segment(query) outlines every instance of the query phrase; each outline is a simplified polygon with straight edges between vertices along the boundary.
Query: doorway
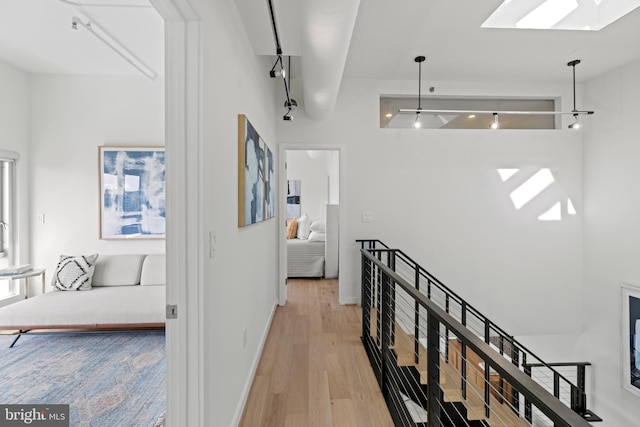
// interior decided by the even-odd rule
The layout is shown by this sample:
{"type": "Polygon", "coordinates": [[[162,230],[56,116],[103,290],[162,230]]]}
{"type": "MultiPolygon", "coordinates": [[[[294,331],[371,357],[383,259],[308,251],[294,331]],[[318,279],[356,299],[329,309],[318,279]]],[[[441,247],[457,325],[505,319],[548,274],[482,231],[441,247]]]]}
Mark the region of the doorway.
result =
{"type": "Polygon", "coordinates": [[[311,146],[307,144],[281,144],[279,156],[280,206],[278,240],[280,245],[279,282],[279,305],[285,305],[287,298],[287,283],[289,278],[337,278],[339,285],[339,302],[343,304],[348,302],[343,300],[340,283],[340,267],[342,263],[345,231],[344,204],[346,200],[344,196],[344,174],[342,168],[344,161],[344,148],[339,146],[311,146]],[[291,223],[294,218],[298,228],[292,235],[291,223]]]}

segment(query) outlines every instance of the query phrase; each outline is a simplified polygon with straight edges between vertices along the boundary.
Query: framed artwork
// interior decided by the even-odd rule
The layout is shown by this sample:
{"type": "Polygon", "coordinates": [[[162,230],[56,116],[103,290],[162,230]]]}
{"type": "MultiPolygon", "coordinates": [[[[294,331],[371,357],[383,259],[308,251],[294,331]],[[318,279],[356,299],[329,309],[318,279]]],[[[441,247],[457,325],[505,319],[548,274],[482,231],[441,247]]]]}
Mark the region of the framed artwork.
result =
{"type": "Polygon", "coordinates": [[[165,147],[119,147],[99,146],[100,224],[100,239],[165,239],[166,208],[165,191],[165,147]]]}
{"type": "Polygon", "coordinates": [[[275,216],[275,160],[272,152],[262,139],[245,115],[238,115],[238,226],[242,227],[260,222],[275,216]]]}
{"type": "Polygon", "coordinates": [[[265,161],[266,171],[265,194],[265,218],[268,219],[275,217],[275,187],[277,184],[275,180],[275,165],[273,152],[266,146],[265,161]]]}
{"type": "Polygon", "coordinates": [[[622,353],[623,357],[623,387],[640,397],[640,288],[623,284],[622,289],[622,339],[623,349],[622,353]]]}
{"type": "Polygon", "coordinates": [[[287,219],[292,218],[299,218],[301,215],[301,202],[300,198],[301,194],[301,180],[287,180],[287,219]]]}

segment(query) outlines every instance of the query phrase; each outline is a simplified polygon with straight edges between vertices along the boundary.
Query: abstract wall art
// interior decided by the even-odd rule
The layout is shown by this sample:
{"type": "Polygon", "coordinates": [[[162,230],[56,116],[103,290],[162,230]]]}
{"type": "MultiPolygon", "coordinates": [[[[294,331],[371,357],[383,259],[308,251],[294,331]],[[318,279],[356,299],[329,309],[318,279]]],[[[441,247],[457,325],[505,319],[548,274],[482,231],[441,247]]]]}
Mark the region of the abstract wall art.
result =
{"type": "Polygon", "coordinates": [[[275,159],[273,154],[245,115],[238,115],[238,226],[242,227],[260,222],[275,217],[275,159]]]}
{"type": "Polygon", "coordinates": [[[640,397],[640,288],[632,286],[622,285],[622,336],[623,374],[622,379],[623,383],[623,387],[640,397]]]}
{"type": "Polygon", "coordinates": [[[99,151],[100,221],[100,239],[165,239],[165,147],[118,147],[100,146],[99,151]]]}

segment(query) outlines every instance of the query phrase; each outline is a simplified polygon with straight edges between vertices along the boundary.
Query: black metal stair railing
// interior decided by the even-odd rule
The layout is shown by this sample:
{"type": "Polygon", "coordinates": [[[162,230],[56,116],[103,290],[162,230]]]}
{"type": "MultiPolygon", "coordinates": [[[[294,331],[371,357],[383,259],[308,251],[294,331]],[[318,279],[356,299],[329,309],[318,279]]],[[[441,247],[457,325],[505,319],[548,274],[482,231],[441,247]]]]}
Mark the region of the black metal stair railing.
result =
{"type": "Polygon", "coordinates": [[[585,378],[585,363],[551,365],[543,361],[399,250],[391,249],[378,240],[360,240],[362,256],[362,300],[363,313],[362,338],[370,360],[390,407],[396,407],[396,425],[419,425],[419,423],[399,423],[397,418],[408,417],[402,402],[411,401],[413,405],[424,408],[430,394],[443,393],[436,380],[428,385],[429,393],[420,394],[421,384],[415,381],[417,367],[429,360],[432,364],[440,357],[447,367],[455,360],[458,365],[456,373],[447,371],[451,382],[459,383],[459,391],[451,391],[454,397],[438,401],[443,413],[450,417],[440,425],[496,425],[495,414],[492,424],[487,422],[490,410],[488,403],[492,395],[500,405],[506,404],[514,414],[532,425],[565,425],[546,414],[536,403],[529,390],[523,390],[492,365],[497,362],[476,354],[476,350],[471,351],[465,335],[463,340],[458,332],[453,333],[449,322],[457,322],[465,329],[465,333],[478,339],[505,363],[534,382],[536,386],[544,389],[586,421],[602,421],[586,407],[585,378]],[[437,320],[444,326],[436,341],[434,332],[429,338],[427,325],[435,307],[449,317],[437,320]],[[576,385],[569,379],[566,371],[562,374],[553,368],[576,367],[576,385]],[[408,342],[411,349],[411,360],[399,353],[398,342],[408,342]],[[470,420],[468,399],[485,401],[482,409],[475,408],[470,420]],[[476,377],[484,389],[481,393],[469,380],[470,376],[476,377]],[[454,400],[458,397],[464,399],[463,404],[454,400]],[[470,362],[475,358],[480,361],[474,365],[470,362]],[[486,412],[483,418],[476,413],[486,412]],[[423,301],[429,301],[428,308],[423,301]]]}

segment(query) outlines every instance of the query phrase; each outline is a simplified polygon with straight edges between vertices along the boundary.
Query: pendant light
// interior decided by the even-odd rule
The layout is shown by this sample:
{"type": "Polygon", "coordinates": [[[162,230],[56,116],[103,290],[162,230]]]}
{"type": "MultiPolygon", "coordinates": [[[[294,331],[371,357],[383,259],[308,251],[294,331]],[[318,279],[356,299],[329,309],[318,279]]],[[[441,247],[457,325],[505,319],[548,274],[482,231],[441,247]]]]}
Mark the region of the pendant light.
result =
{"type": "Polygon", "coordinates": [[[572,67],[573,75],[573,110],[572,110],[575,121],[568,126],[569,129],[580,129],[580,124],[578,118],[578,111],[576,108],[576,95],[575,72],[575,66],[582,62],[579,59],[571,61],[566,65],[572,67]]]}
{"type": "Polygon", "coordinates": [[[414,124],[414,127],[417,129],[421,128],[422,125],[421,120],[421,116],[420,116],[422,108],[421,107],[421,64],[426,60],[426,56],[418,56],[413,60],[418,63],[419,70],[418,87],[418,107],[416,111],[416,116],[414,124]]]}
{"type": "Polygon", "coordinates": [[[414,124],[415,128],[420,128],[421,124],[420,120],[423,113],[431,114],[460,115],[492,114],[494,120],[490,123],[490,128],[494,129],[499,128],[498,115],[573,115],[575,119],[573,123],[569,125],[569,129],[577,129],[581,126],[578,120],[578,116],[583,115],[592,115],[595,111],[587,110],[577,110],[576,105],[575,66],[582,62],[578,59],[570,61],[567,65],[573,67],[573,109],[570,111],[535,111],[513,110],[476,110],[466,109],[462,110],[440,109],[421,109],[421,63],[427,59],[423,56],[418,56],[415,59],[419,66],[418,97],[418,109],[399,109],[397,113],[416,113],[416,118],[414,124]]]}

